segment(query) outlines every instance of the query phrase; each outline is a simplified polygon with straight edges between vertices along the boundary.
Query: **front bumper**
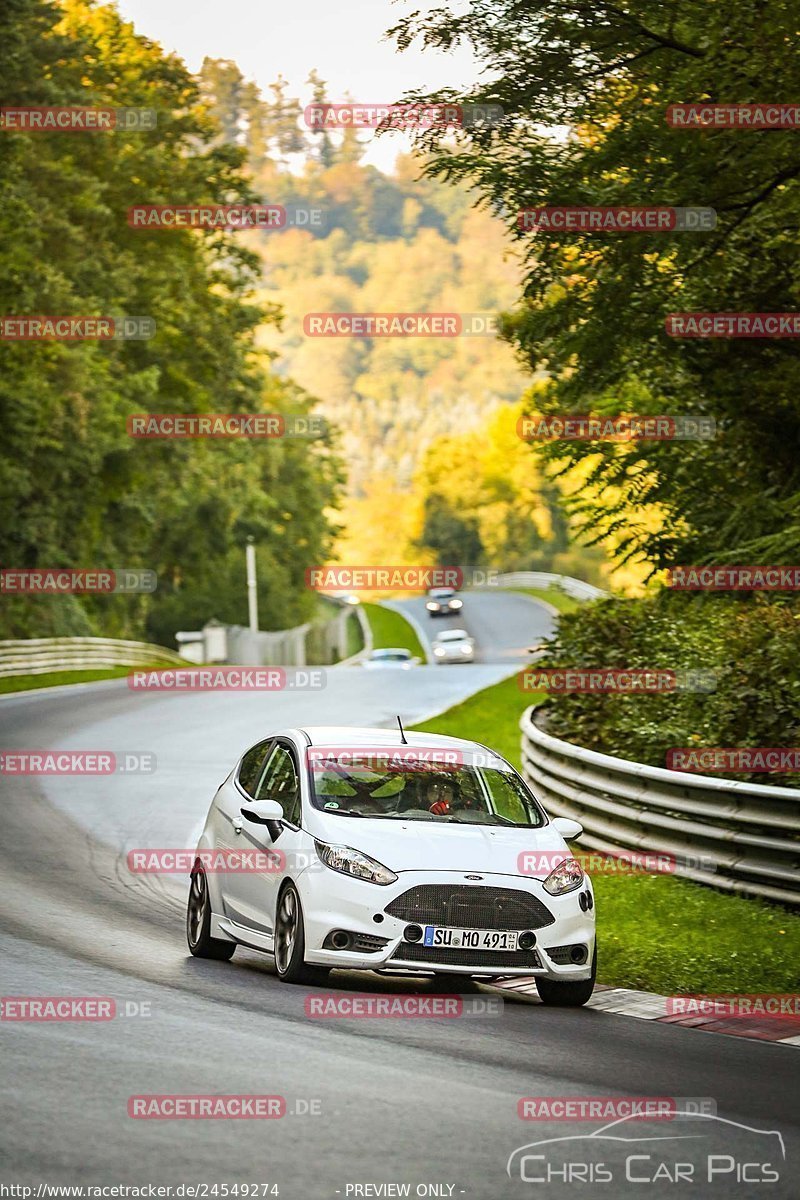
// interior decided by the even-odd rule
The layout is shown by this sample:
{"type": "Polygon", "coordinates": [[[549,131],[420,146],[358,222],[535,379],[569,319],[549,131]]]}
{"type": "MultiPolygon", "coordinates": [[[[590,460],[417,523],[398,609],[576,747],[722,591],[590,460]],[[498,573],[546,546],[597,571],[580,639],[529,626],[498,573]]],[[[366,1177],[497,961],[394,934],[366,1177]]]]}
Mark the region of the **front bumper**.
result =
{"type": "Polygon", "coordinates": [[[582,892],[592,893],[588,878],[580,889],[561,897],[548,896],[539,880],[522,876],[486,875],[479,885],[466,883],[463,872],[404,871],[391,886],[375,885],[325,868],[324,875],[320,870],[304,871],[297,880],[305,917],[306,959],[309,963],[342,969],[493,976],[535,975],[564,980],[580,980],[590,978],[595,935],[594,908],[584,913],[577,899],[582,892]],[[471,887],[483,893],[474,900],[490,902],[489,893],[514,891],[532,899],[547,910],[547,924],[541,924],[532,916],[526,924],[485,924],[486,916],[449,921],[457,927],[530,929],[537,936],[534,949],[509,952],[429,949],[432,953],[422,956],[422,944],[405,942],[404,931],[409,923],[448,923],[394,916],[384,910],[413,889],[434,887],[462,892],[471,887]],[[326,938],[334,929],[386,940],[386,945],[372,952],[322,948],[326,938]],[[559,947],[557,958],[565,959],[564,947],[585,947],[585,961],[577,964],[567,961],[556,962],[548,951],[559,947]]]}

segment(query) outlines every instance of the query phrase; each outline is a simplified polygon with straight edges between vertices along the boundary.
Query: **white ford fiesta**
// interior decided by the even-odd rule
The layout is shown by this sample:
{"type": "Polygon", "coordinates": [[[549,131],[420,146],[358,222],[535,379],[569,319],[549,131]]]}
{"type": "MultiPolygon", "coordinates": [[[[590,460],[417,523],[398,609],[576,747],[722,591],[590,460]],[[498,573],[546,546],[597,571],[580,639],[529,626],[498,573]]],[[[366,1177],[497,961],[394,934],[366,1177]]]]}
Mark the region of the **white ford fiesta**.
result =
{"type": "Polygon", "coordinates": [[[592,886],[563,839],[579,837],[582,827],[570,819],[550,819],[518,773],[503,758],[478,743],[443,736],[382,729],[313,727],[279,731],[250,748],[220,787],[210,807],[191,874],[186,933],[192,955],[229,960],[238,944],[274,955],[278,976],[289,982],[318,978],[332,968],[467,977],[534,976],[541,999],[547,1004],[581,1005],[591,997],[596,974],[595,917],[592,886]]]}

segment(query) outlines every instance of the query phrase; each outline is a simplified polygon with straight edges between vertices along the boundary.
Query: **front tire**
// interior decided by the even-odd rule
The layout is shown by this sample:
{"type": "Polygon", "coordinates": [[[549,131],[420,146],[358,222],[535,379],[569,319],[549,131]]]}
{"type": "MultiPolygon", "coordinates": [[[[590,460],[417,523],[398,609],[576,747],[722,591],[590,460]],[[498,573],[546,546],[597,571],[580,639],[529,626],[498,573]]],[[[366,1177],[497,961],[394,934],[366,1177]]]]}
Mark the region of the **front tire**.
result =
{"type": "Polygon", "coordinates": [[[276,916],[274,943],[276,970],[280,979],[289,983],[309,982],[314,976],[314,970],[306,964],[304,959],[305,947],[303,914],[299,895],[293,884],[289,883],[280,895],[276,916]]]}
{"type": "Polygon", "coordinates": [[[554,980],[537,977],[535,981],[537,990],[542,1003],[549,1006],[574,1007],[585,1005],[591,997],[595,986],[597,970],[597,948],[595,944],[592,965],[592,971],[589,980],[573,981],[554,980]]]}
{"type": "Polygon", "coordinates": [[[187,942],[192,955],[198,957],[226,961],[232,957],[236,948],[236,943],[210,937],[211,906],[206,877],[202,867],[196,867],[191,876],[186,921],[187,942]]]}

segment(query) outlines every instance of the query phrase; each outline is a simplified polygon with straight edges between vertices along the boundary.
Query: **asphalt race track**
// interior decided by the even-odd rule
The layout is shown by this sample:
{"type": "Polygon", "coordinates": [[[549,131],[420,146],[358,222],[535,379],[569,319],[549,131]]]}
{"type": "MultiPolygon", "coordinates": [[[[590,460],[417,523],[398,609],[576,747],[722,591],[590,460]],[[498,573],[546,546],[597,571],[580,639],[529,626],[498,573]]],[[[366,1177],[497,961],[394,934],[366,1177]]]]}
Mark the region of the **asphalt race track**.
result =
{"type": "Polygon", "coordinates": [[[430,617],[425,609],[426,597],[422,596],[396,602],[392,605],[414,619],[429,641],[447,629],[463,628],[476,639],[476,663],[507,664],[510,670],[515,663],[530,661],[527,648],[552,632],[553,619],[545,607],[524,594],[512,592],[497,592],[487,589],[483,591],[467,591],[459,594],[463,601],[463,609],[455,615],[430,617]]]}
{"type": "MultiPolygon", "coordinates": [[[[240,751],[273,728],[294,723],[390,723],[398,710],[410,723],[503,676],[552,625],[544,609],[520,596],[467,596],[462,623],[479,639],[482,663],[473,666],[427,667],[408,672],[362,672],[357,666],[331,670],[323,690],[291,693],[142,694],[130,692],[123,681],[0,700],[0,747],[108,749],[156,754],[156,772],[93,778],[3,778],[0,925],[4,996],[97,996],[114,998],[119,1016],[107,1022],[2,1022],[1,1181],[28,1184],[275,1184],[282,1198],[402,1195],[379,1185],[411,1185],[407,1194],[483,1198],[567,1194],[566,1185],[525,1182],[505,1168],[511,1152],[532,1141],[590,1132],[598,1126],[520,1121],[517,1100],[532,1096],[650,1096],[712,1099],[729,1125],[716,1124],[715,1152],[733,1156],[739,1146],[776,1141],[738,1128],[781,1132],[786,1155],[777,1185],[738,1182],[732,1173],[710,1184],[626,1183],[623,1170],[611,1183],[594,1182],[591,1195],[796,1197],[800,1143],[796,1050],[586,1010],[549,1010],[523,997],[506,996],[502,1013],[446,1019],[311,1020],[303,1007],[309,988],[278,983],[270,959],[239,948],[230,964],[191,959],[183,936],[185,879],[165,876],[133,876],[124,856],[129,847],[188,845],[202,821],[212,794],[240,751]],[[135,1120],[126,1115],[130,1095],[167,1094],[275,1094],[286,1098],[287,1115],[275,1120],[135,1120]],[[490,624],[504,633],[495,643],[487,633],[490,624]]],[[[333,973],[329,991],[435,994],[428,981],[333,973]]],[[[640,1177],[667,1155],[651,1142],[638,1144],[640,1177]]],[[[496,999],[492,989],[474,985],[470,999],[496,999]]],[[[697,1137],[684,1143],[686,1163],[697,1153],[697,1137]]],[[[455,622],[429,621],[434,631],[455,622]]]]}

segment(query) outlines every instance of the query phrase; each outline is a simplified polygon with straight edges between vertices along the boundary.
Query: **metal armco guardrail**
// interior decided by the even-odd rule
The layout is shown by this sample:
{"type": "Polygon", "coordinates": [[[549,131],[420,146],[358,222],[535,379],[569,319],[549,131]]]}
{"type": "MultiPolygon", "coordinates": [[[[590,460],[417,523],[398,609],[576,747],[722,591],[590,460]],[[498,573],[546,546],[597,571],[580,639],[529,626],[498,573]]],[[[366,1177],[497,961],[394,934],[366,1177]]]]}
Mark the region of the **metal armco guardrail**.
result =
{"type": "Polygon", "coordinates": [[[28,674],[41,674],[58,671],[81,670],[99,667],[123,665],[185,665],[185,660],[167,648],[142,642],[95,637],[67,637],[15,640],[0,640],[0,677],[28,674]]]}
{"type": "Polygon", "coordinates": [[[552,587],[559,588],[577,600],[591,600],[606,597],[610,594],[585,581],[571,577],[547,572],[523,571],[511,573],[504,573],[497,576],[495,586],[510,588],[521,587],[544,589],[552,587]]]}
{"type": "Polygon", "coordinates": [[[800,790],[671,771],[591,751],[552,736],[541,727],[541,712],[534,707],[527,709],[521,720],[523,774],[550,814],[579,820],[585,830],[580,846],[601,852],[635,851],[673,855],[677,861],[675,873],[716,888],[800,907],[800,790]]]}

